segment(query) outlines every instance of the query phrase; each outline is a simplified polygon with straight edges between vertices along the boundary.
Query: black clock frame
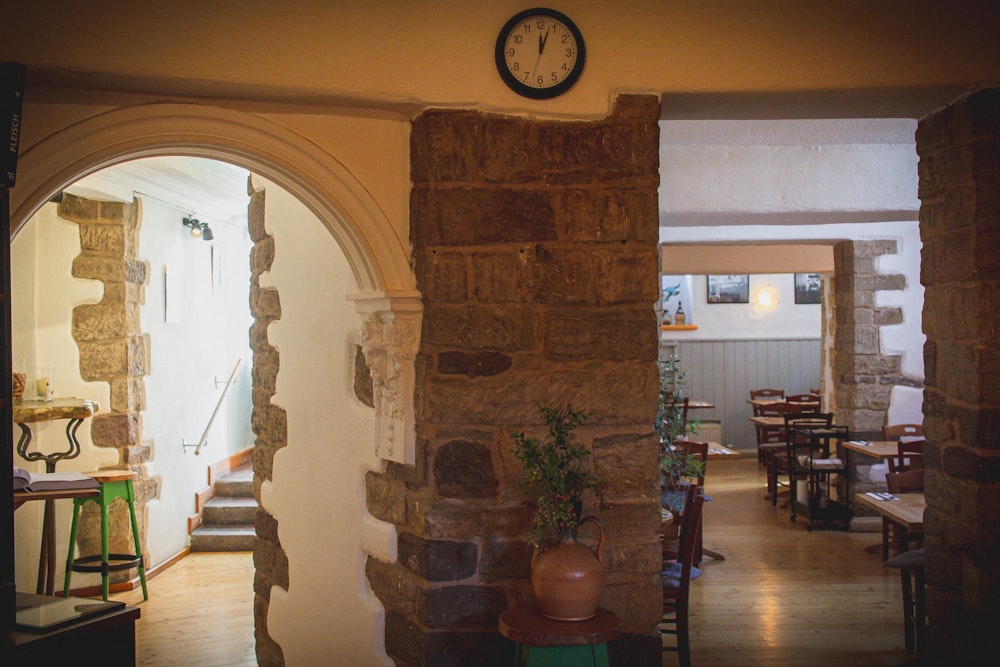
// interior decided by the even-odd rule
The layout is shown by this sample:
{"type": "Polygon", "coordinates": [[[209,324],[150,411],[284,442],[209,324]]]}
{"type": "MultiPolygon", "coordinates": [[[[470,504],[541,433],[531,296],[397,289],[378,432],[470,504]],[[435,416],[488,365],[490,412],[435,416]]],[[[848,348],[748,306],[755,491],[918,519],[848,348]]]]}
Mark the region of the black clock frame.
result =
{"type": "Polygon", "coordinates": [[[582,34],[574,22],[561,12],[546,8],[533,8],[520,12],[507,21],[499,33],[495,48],[495,58],[497,69],[502,79],[512,90],[520,95],[533,99],[549,99],[565,93],[577,82],[585,66],[586,50],[582,34]],[[573,35],[577,43],[578,54],[576,68],[561,82],[555,86],[543,89],[527,86],[512,74],[507,67],[504,52],[507,36],[514,27],[527,17],[543,15],[563,23],[573,35]]]}

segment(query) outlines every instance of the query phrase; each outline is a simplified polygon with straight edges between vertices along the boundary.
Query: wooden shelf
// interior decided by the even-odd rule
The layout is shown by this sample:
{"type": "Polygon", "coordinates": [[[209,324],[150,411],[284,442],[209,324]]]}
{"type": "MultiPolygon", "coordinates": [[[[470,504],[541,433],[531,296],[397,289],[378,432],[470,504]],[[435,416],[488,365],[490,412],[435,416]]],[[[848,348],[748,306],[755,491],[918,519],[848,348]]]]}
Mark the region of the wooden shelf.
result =
{"type": "Polygon", "coordinates": [[[669,331],[690,331],[695,330],[699,327],[697,325],[689,324],[685,324],[683,325],[661,325],[662,330],[669,331]]]}

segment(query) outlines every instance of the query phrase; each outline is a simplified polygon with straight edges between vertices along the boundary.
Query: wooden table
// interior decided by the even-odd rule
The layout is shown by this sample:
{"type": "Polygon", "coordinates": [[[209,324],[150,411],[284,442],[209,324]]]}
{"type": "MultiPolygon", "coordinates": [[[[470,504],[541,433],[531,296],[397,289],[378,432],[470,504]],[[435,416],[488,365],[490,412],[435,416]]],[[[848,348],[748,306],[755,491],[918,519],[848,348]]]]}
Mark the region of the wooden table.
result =
{"type": "Polygon", "coordinates": [[[891,441],[871,441],[866,446],[857,441],[844,441],[840,444],[850,452],[857,452],[876,459],[884,460],[898,453],[898,442],[893,440],[891,441]]]}
{"type": "MultiPolygon", "coordinates": [[[[50,401],[33,400],[15,402],[12,407],[13,421],[22,430],[17,446],[17,453],[27,461],[45,461],[47,474],[55,472],[56,465],[60,460],[76,458],[80,452],[80,445],[76,437],[76,432],[84,420],[94,415],[100,409],[97,402],[79,398],[55,398],[50,401]],[[28,424],[50,421],[68,419],[66,430],[68,449],[47,454],[28,450],[32,437],[32,432],[28,424]]],[[[36,593],[52,595],[54,591],[55,551],[55,498],[68,496],[44,496],[45,504],[37,586],[36,593]]]]}
{"type": "Polygon", "coordinates": [[[903,527],[906,532],[919,532],[923,530],[923,518],[926,507],[925,495],[921,493],[906,493],[896,494],[897,500],[878,500],[864,493],[856,493],[855,498],[855,503],[866,506],[878,513],[903,527]]]}
{"type": "Polygon", "coordinates": [[[713,409],[717,406],[713,403],[708,401],[700,400],[689,400],[687,406],[689,410],[694,409],[713,409]]]}
{"type": "Polygon", "coordinates": [[[715,460],[736,459],[742,457],[741,452],[729,448],[719,443],[713,442],[708,442],[708,458],[711,460],[715,460]]]}
{"type": "Polygon", "coordinates": [[[751,423],[761,426],[772,427],[785,427],[785,420],[784,416],[751,416],[750,419],[751,423]]]}
{"type": "Polygon", "coordinates": [[[536,606],[510,608],[499,615],[499,633],[516,644],[515,665],[519,667],[565,666],[570,667],[589,665],[596,667],[605,667],[609,666],[606,643],[618,637],[621,631],[622,621],[612,612],[603,608],[598,608],[596,615],[589,620],[569,622],[552,620],[544,617],[536,606]]]}

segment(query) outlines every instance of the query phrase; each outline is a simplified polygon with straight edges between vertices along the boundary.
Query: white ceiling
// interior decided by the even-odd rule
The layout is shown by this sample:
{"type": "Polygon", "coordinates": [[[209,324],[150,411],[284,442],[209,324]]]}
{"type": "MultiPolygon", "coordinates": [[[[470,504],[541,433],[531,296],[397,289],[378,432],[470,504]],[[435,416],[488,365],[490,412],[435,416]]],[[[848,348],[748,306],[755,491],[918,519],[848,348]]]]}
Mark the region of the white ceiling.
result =
{"type": "Polygon", "coordinates": [[[94,199],[129,202],[137,195],[148,197],[177,208],[180,213],[193,216],[204,222],[240,224],[245,227],[248,199],[248,170],[223,162],[201,158],[176,156],[137,159],[107,168],[83,178],[65,190],[69,193],[94,199]]]}

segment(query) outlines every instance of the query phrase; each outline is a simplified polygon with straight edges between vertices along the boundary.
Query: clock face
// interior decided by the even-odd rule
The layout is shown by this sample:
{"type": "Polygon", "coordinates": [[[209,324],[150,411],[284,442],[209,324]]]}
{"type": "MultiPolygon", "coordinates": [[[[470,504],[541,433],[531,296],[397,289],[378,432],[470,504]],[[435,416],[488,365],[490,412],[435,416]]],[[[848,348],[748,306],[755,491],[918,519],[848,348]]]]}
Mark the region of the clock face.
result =
{"type": "Polygon", "coordinates": [[[578,79],[583,69],[585,58],[585,49],[582,35],[573,22],[564,15],[554,10],[537,8],[526,10],[509,19],[497,38],[495,55],[497,67],[502,78],[515,92],[527,97],[541,99],[554,97],[567,91],[578,79]]]}

